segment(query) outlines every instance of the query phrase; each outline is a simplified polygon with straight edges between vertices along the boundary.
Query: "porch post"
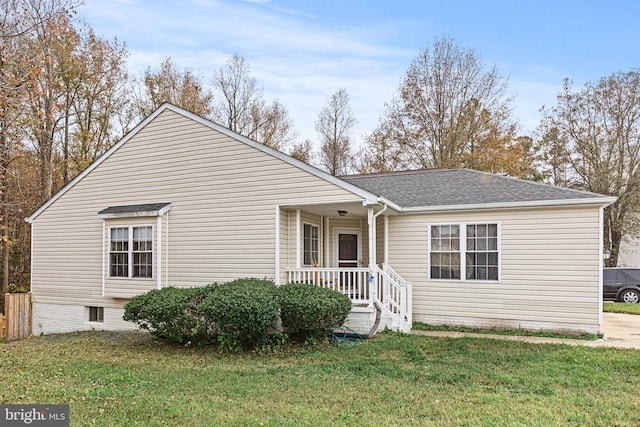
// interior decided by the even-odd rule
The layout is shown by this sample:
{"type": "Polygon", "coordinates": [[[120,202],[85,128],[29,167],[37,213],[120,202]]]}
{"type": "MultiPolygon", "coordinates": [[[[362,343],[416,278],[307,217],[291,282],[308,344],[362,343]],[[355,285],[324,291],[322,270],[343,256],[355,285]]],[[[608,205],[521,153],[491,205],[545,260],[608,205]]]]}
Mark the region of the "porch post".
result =
{"type": "Polygon", "coordinates": [[[330,218],[328,215],[325,219],[324,240],[324,267],[328,267],[332,264],[331,263],[329,256],[330,252],[329,240],[330,234],[330,218]]]}
{"type": "Polygon", "coordinates": [[[376,218],[372,207],[368,207],[368,233],[369,237],[368,241],[369,251],[369,267],[368,265],[369,272],[368,283],[370,287],[370,296],[373,302],[377,300],[376,267],[375,269],[376,261],[376,218]]]}
{"type": "Polygon", "coordinates": [[[296,255],[296,268],[301,268],[301,253],[300,255],[301,249],[301,213],[300,209],[296,209],[296,245],[295,249],[296,255]]]}

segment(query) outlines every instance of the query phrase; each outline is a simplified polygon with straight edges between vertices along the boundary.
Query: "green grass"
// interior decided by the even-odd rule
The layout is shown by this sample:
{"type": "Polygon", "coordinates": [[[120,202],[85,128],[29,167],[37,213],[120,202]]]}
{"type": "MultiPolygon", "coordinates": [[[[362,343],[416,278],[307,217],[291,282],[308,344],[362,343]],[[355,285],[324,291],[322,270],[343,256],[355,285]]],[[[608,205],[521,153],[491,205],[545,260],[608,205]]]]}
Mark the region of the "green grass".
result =
{"type": "Polygon", "coordinates": [[[471,333],[488,334],[515,336],[530,336],[550,338],[576,339],[589,340],[595,340],[599,338],[597,334],[571,334],[543,331],[530,331],[519,329],[482,329],[463,327],[456,327],[441,325],[430,325],[419,322],[414,322],[412,329],[414,330],[433,331],[447,331],[471,333]]]}
{"type": "Polygon", "coordinates": [[[640,425],[640,359],[638,351],[561,345],[542,345],[475,338],[448,339],[389,333],[380,334],[363,344],[309,348],[291,347],[280,353],[224,355],[213,349],[183,348],[155,342],[147,334],[89,332],[32,338],[25,341],[0,345],[0,365],[2,369],[1,403],[70,403],[71,425],[182,426],[210,426],[214,425],[257,426],[407,425],[440,426],[640,425]]]}
{"type": "Polygon", "coordinates": [[[640,304],[636,303],[628,303],[608,302],[603,303],[603,312],[623,313],[634,314],[640,315],[640,304]]]}

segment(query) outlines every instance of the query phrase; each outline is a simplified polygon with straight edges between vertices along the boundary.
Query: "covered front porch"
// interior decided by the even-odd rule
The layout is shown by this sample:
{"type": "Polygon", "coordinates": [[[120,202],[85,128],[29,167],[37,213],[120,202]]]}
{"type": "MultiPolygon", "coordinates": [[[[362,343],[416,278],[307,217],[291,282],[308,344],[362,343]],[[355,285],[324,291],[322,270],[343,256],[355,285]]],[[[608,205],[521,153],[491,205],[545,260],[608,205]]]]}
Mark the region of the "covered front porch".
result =
{"type": "MultiPolygon", "coordinates": [[[[411,284],[394,271],[388,262],[389,216],[396,213],[384,205],[367,206],[359,202],[294,206],[280,206],[278,210],[279,264],[283,269],[277,274],[279,283],[289,282],[302,283],[333,289],[350,296],[353,306],[353,313],[375,313],[377,309],[381,318],[380,329],[387,327],[405,332],[411,329],[411,284]]],[[[358,323],[361,331],[367,324],[360,319],[358,323]]]]}

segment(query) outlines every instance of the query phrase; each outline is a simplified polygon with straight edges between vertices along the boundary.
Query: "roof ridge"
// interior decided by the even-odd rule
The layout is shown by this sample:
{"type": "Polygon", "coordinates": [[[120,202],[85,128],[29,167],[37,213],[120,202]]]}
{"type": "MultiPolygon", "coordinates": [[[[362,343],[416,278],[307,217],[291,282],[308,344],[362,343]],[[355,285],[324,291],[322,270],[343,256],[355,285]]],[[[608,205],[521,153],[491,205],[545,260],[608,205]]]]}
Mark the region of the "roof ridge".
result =
{"type": "Polygon", "coordinates": [[[336,177],[343,179],[349,179],[382,176],[404,175],[422,173],[437,172],[452,171],[458,169],[436,168],[425,168],[423,169],[400,170],[394,171],[377,172],[369,173],[358,174],[340,175],[336,177]]]}

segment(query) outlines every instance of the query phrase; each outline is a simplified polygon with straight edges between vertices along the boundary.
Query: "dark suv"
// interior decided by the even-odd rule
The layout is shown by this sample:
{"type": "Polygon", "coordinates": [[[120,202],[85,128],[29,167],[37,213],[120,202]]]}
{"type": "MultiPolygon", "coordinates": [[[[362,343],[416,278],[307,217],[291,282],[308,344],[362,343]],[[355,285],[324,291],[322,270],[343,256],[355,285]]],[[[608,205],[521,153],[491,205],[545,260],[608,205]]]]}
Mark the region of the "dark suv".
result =
{"type": "Polygon", "coordinates": [[[603,299],[606,301],[618,301],[628,303],[636,303],[640,302],[640,268],[604,268],[603,275],[603,299]]]}

